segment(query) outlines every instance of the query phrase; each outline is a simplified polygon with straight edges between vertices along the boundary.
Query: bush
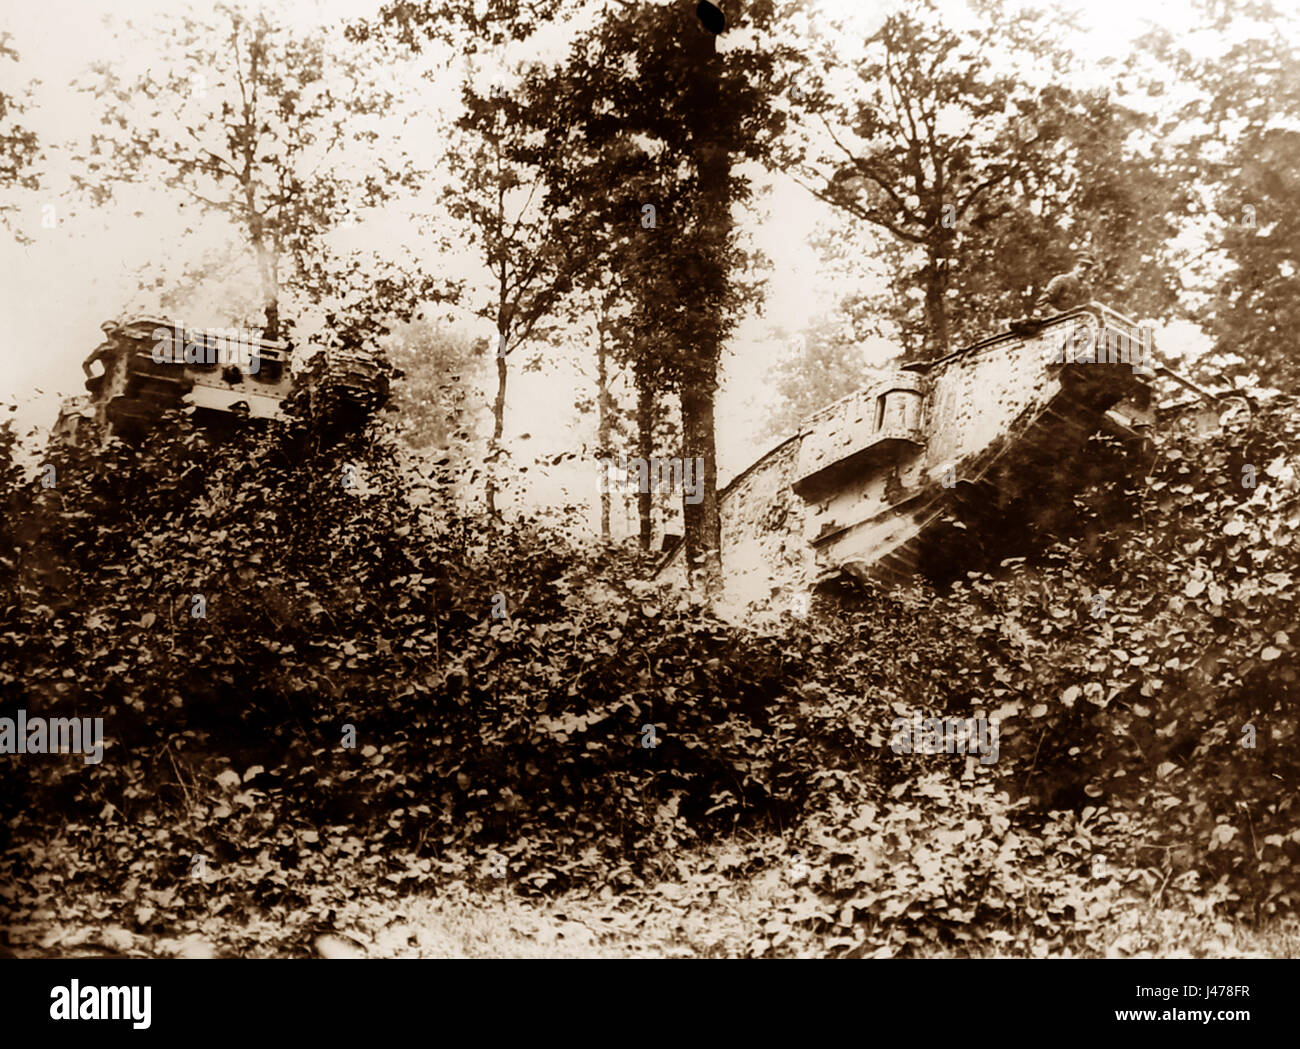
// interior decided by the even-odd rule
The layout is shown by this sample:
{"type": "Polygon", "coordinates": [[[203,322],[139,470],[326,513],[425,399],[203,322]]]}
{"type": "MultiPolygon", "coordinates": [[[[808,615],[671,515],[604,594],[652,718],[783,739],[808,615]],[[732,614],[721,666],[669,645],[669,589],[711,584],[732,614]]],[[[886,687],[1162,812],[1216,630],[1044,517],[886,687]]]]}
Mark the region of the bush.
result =
{"type": "MultiPolygon", "coordinates": [[[[58,485],[47,491],[16,467],[13,435],[0,430],[4,604],[0,614],[3,715],[103,716],[111,745],[103,762],[9,756],[3,818],[23,840],[68,833],[111,885],[129,856],[134,877],[163,886],[199,854],[246,866],[256,894],[305,899],[300,865],[370,852],[378,878],[418,884],[449,870],[487,873],[499,855],[514,885],[546,892],[597,879],[633,887],[666,873],[681,849],[742,830],[790,832],[806,855],[806,895],[772,920],[820,927],[846,952],[895,953],[967,945],[981,931],[998,930],[992,942],[1083,943],[1123,894],[1159,881],[1252,916],[1295,908],[1296,684],[1294,609],[1300,489],[1285,453],[1297,440],[1294,403],[1280,399],[1211,438],[1169,429],[1152,474],[1126,501],[1098,486],[1075,506],[1087,557],[1067,541],[941,592],[865,589],[809,618],[762,631],[727,625],[689,601],[639,582],[634,561],[617,550],[578,548],[542,519],[503,524],[463,517],[443,498],[445,477],[420,478],[382,426],[326,447],[309,425],[204,435],[177,416],[141,446],[51,450],[58,485]],[[1001,719],[1000,761],[962,781],[962,758],[895,755],[887,744],[890,720],[910,710],[1001,719]],[[1244,465],[1255,466],[1257,488],[1242,488],[1244,465]]],[[[38,848],[11,852],[16,876],[46,861],[38,848]]]]}

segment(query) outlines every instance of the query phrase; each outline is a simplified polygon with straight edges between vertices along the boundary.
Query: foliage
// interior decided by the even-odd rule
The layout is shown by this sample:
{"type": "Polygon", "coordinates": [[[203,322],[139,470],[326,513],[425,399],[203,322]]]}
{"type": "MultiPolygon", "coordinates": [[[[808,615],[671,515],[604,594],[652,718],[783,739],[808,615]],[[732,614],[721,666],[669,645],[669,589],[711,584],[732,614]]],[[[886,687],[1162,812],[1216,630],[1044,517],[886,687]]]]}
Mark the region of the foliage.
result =
{"type": "Polygon", "coordinates": [[[786,164],[814,195],[861,223],[840,236],[861,239],[864,229],[883,234],[882,260],[891,272],[890,287],[874,301],[877,313],[890,319],[906,358],[935,357],[1001,329],[1007,320],[1028,314],[1052,274],[1069,268],[1071,250],[1090,243],[1099,256],[1098,297],[1144,316],[1166,316],[1177,307],[1177,285],[1167,247],[1188,201],[1155,142],[1152,119],[1109,94],[1070,87],[1079,62],[1059,40],[1054,23],[1060,13],[1023,12],[1013,17],[992,0],[974,5],[975,22],[965,27],[957,14],[931,2],[891,14],[849,59],[824,42],[809,59],[805,76],[788,87],[802,130],[785,145],[786,164]]]}
{"type": "Polygon", "coordinates": [[[991,944],[994,950],[1055,950],[1086,943],[1118,909],[1117,886],[1098,859],[1113,836],[1115,819],[1093,808],[1054,813],[1032,832],[1021,826],[1010,798],[987,783],[960,784],[944,773],[929,773],[910,783],[896,785],[886,803],[837,804],[808,821],[808,851],[815,859],[801,869],[805,892],[768,923],[766,931],[774,947],[790,920],[811,921],[824,930],[826,947],[854,956],[935,955],[991,944]]]}
{"type": "Polygon", "coordinates": [[[377,40],[417,52],[430,42],[442,42],[467,55],[475,55],[481,50],[501,50],[508,42],[525,40],[552,22],[563,10],[557,0],[492,0],[487,4],[448,3],[443,0],[395,0],[382,6],[374,22],[358,19],[348,25],[348,37],[362,41],[377,40]]]}
{"type": "Polygon", "coordinates": [[[1023,154],[1014,179],[996,193],[1003,205],[999,218],[974,231],[958,257],[952,285],[960,317],[954,327],[969,342],[999,328],[998,320],[1029,314],[1051,275],[1072,268],[1072,246],[1091,245],[1099,263],[1092,279],[1094,297],[1136,318],[1168,318],[1182,313],[1179,278],[1172,245],[1191,206],[1191,191],[1163,144],[1155,121],[1108,90],[1047,90],[1022,109],[1036,127],[1043,141],[1023,154]]]}
{"type": "MultiPolygon", "coordinates": [[[[9,191],[16,188],[37,189],[39,182],[33,167],[40,152],[35,132],[18,122],[27,107],[27,90],[0,89],[0,190],[9,191]]],[[[11,34],[0,31],[0,61],[7,59],[16,63],[20,58],[11,43],[11,34]]],[[[0,218],[8,226],[14,206],[0,202],[0,218]]],[[[17,240],[25,242],[26,236],[17,232],[17,240]]]]}
{"type": "Polygon", "coordinates": [[[1300,381],[1300,370],[1295,365],[1292,333],[1300,320],[1296,305],[1300,298],[1300,259],[1295,248],[1300,239],[1296,216],[1300,201],[1300,181],[1294,176],[1300,159],[1300,132],[1275,129],[1245,135],[1241,147],[1242,165],[1235,179],[1220,191],[1217,204],[1224,219],[1217,244],[1230,261],[1231,269],[1218,285],[1204,315],[1218,352],[1229,356],[1228,374],[1257,382],[1268,381],[1293,392],[1300,381]]]}
{"type": "Polygon", "coordinates": [[[805,768],[752,753],[782,708],[781,653],[774,640],[739,638],[705,614],[664,610],[633,592],[612,553],[588,562],[533,524],[505,533],[450,513],[438,522],[418,506],[386,440],[373,435],[344,448],[322,448],[306,426],[285,434],[236,433],[218,442],[176,421],[143,447],[52,451],[59,486],[40,495],[27,485],[10,490],[20,553],[0,656],[8,711],[104,716],[112,743],[102,766],[23,761],[18,776],[62,818],[120,812],[129,822],[160,805],[189,805],[187,781],[213,776],[212,756],[236,754],[260,768],[237,803],[205,808],[204,837],[186,845],[215,856],[246,831],[244,810],[289,806],[299,821],[350,820],[421,857],[460,845],[506,841],[528,883],[565,882],[625,849],[633,870],[665,847],[796,802],[805,768]],[[657,725],[662,744],[641,748],[644,725],[657,725]],[[357,749],[340,747],[345,723],[357,728],[357,749]],[[193,594],[206,595],[206,618],[191,617],[193,594]],[[494,620],[497,593],[509,616],[494,620]]]}
{"type": "Polygon", "coordinates": [[[458,447],[464,456],[475,437],[474,415],[481,406],[474,403],[474,391],[484,389],[489,348],[485,342],[425,320],[397,324],[386,342],[387,356],[402,373],[393,386],[393,424],[403,442],[415,451],[439,451],[458,447]]]}
{"type": "MultiPolygon", "coordinates": [[[[540,520],[505,531],[412,495],[442,485],[404,474],[383,429],[323,448],[306,422],[286,431],[236,431],[219,441],[176,424],[139,448],[52,449],[59,485],[44,492],[12,467],[4,471],[6,600],[0,639],[4,714],[103,716],[111,743],[100,766],[64,756],[13,758],[3,819],[21,840],[40,833],[36,820],[77,825],[90,885],[121,878],[115,855],[136,856],[130,875],[152,909],[212,906],[185,879],[194,855],[208,857],[228,906],[320,906],[321,863],[366,855],[376,881],[413,888],[454,873],[549,893],[595,881],[640,890],[673,873],[679,851],[790,826],[803,871],[751,950],[762,953],[812,929],[838,952],[894,954],[973,949],[979,937],[1005,950],[1083,949],[1138,902],[1179,892],[1200,907],[1262,918],[1295,908],[1296,686],[1294,607],[1300,487],[1285,450],[1297,440],[1295,403],[1278,398],[1209,437],[1168,419],[1150,482],[1126,498],[1099,487],[1083,494],[1061,544],[940,593],[863,589],[768,630],[739,629],[639,582],[621,553],[575,549],[540,520]],[[900,756],[888,747],[891,719],[910,711],[1001,719],[1000,760],[989,768],[957,756],[900,756]],[[207,595],[207,618],[192,618],[192,594],[207,595]],[[1243,465],[1255,465],[1258,487],[1242,488],[1243,465]],[[1256,747],[1241,746],[1245,725],[1255,726],[1256,747]],[[340,484],[345,463],[360,483],[340,484]]],[[[8,860],[21,881],[44,854],[21,847],[8,860]]]]}
{"type": "Polygon", "coordinates": [[[1299,378],[1291,342],[1298,286],[1296,210],[1300,188],[1295,176],[1300,144],[1295,122],[1300,114],[1300,53],[1295,44],[1297,22],[1294,14],[1265,3],[1231,3],[1202,5],[1200,34],[1186,45],[1157,30],[1142,40],[1145,52],[1156,61],[1151,92],[1166,91],[1165,80],[1174,81],[1184,102],[1166,117],[1164,132],[1174,142],[1183,180],[1199,184],[1197,217],[1203,222],[1205,246],[1189,267],[1190,289],[1199,299],[1197,318],[1214,339],[1218,359],[1238,384],[1270,383],[1293,392],[1299,378]]]}
{"type": "Polygon", "coordinates": [[[1136,493],[1139,517],[1118,520],[1111,495],[1094,488],[1081,507],[1083,547],[1058,547],[1030,579],[972,580],[969,593],[939,611],[975,606],[997,613],[997,627],[985,626],[985,667],[960,669],[962,677],[1000,703],[1011,738],[1035,739],[1038,769],[1030,789],[1036,797],[1101,799],[1131,811],[1147,832],[1133,862],[1175,877],[1191,871],[1263,914],[1295,907],[1297,887],[1290,873],[1300,842],[1294,832],[1294,800],[1299,772],[1289,743],[1297,729],[1294,609],[1300,487],[1288,454],[1298,437],[1295,402],[1280,398],[1253,413],[1231,412],[1223,433],[1205,436],[1192,427],[1172,428],[1143,490],[1136,493]],[[1093,617],[1093,595],[1102,595],[1109,612],[1093,617]]]}
{"type": "Polygon", "coordinates": [[[366,56],[325,30],[291,31],[268,6],[251,13],[221,2],[206,16],[190,14],[164,18],[166,55],[135,76],[113,63],[98,63],[83,88],[97,99],[101,126],[75,175],[78,187],[96,204],[104,204],[130,182],[165,187],[204,213],[222,217],[234,231],[253,266],[268,338],[283,337],[297,311],[309,305],[323,313],[325,324],[339,339],[355,343],[385,333],[380,317],[410,315],[418,304],[447,292],[410,260],[393,259],[390,248],[365,260],[338,254],[325,237],[364,209],[376,207],[418,187],[420,177],[407,152],[385,147],[381,118],[394,109],[395,95],[381,84],[366,56]],[[281,298],[288,295],[289,315],[281,320],[281,298]]]}
{"type": "Polygon", "coordinates": [[[795,340],[794,353],[781,361],[772,369],[770,380],[780,400],[768,419],[763,432],[764,437],[782,439],[795,432],[810,415],[839,399],[870,384],[871,371],[866,364],[860,341],[845,318],[833,314],[816,318],[795,340]]]}

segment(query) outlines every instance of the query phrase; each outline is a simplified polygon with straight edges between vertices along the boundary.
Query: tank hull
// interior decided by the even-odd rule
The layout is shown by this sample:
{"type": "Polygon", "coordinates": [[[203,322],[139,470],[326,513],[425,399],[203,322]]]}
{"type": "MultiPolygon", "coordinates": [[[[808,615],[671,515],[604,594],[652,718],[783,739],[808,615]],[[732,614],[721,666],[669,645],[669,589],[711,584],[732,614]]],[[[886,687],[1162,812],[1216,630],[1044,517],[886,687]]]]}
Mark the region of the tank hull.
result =
{"type": "MultiPolygon", "coordinates": [[[[1051,318],[1029,333],[1003,333],[932,362],[908,366],[810,416],[798,433],[763,456],[719,494],[724,580],[731,602],[761,602],[799,593],[842,574],[895,582],[920,572],[942,576],[961,553],[954,534],[965,530],[992,539],[1013,519],[1035,514],[1035,499],[1065,499],[1084,475],[1077,465],[1090,436],[1109,426],[1121,426],[1131,436],[1152,422],[1149,381],[1154,369],[1151,334],[1106,306],[1094,304],[1051,318]],[[1122,406],[1124,423],[1107,417],[1122,406]]],[[[666,555],[658,575],[685,584],[681,544],[666,555]]]]}
{"type": "Polygon", "coordinates": [[[189,408],[200,425],[217,425],[237,419],[284,420],[286,401],[303,386],[311,390],[313,403],[328,404],[327,420],[332,428],[357,428],[388,399],[388,374],[373,356],[356,350],[322,350],[301,376],[294,373],[291,347],[288,343],[261,339],[260,333],[229,329],[187,329],[158,317],[140,317],[124,322],[109,322],[102,326],[106,338],[87,360],[87,369],[95,359],[103,363],[103,372],[86,379],[87,396],[67,400],[53,431],[56,438],[86,441],[88,430],[133,441],[149,433],[166,411],[189,408]]]}

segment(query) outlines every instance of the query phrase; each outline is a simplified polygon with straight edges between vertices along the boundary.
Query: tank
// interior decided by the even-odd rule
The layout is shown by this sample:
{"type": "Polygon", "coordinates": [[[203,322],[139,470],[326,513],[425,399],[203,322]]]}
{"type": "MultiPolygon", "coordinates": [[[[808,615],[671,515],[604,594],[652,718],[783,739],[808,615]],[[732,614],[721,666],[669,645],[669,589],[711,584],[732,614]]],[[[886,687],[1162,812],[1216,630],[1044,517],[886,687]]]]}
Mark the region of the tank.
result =
{"type": "MultiPolygon", "coordinates": [[[[762,455],[719,493],[724,583],[728,599],[740,604],[792,597],[843,575],[897,583],[917,573],[938,577],[960,575],[971,540],[995,549],[1001,536],[1045,519],[1089,479],[1080,458],[1090,437],[1103,429],[1143,447],[1154,419],[1151,382],[1156,374],[1153,333],[1104,304],[1094,303],[984,339],[939,359],[900,367],[809,417],[794,435],[762,455]]],[[[677,542],[660,563],[657,577],[685,584],[683,544],[677,542]]]]}
{"type": "Polygon", "coordinates": [[[361,350],[332,347],[318,351],[298,375],[293,370],[293,350],[288,342],[261,339],[259,332],[240,329],[186,329],[163,317],[141,316],[100,325],[105,338],[84,361],[87,395],[65,400],[53,431],[54,438],[82,443],[95,434],[136,440],[148,433],[167,410],[189,407],[197,424],[212,427],[241,418],[284,420],[286,401],[299,390],[306,388],[325,425],[344,429],[359,428],[388,398],[388,371],[377,357],[361,350]],[[102,372],[94,374],[94,362],[102,363],[102,372]]]}

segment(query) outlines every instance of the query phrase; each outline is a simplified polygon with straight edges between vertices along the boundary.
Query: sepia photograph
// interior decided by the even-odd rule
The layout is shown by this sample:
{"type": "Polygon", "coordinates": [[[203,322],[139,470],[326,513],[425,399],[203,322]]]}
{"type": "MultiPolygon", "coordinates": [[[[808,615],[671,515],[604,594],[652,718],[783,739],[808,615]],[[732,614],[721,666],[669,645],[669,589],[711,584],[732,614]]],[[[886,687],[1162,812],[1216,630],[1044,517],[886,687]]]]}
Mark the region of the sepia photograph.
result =
{"type": "MultiPolygon", "coordinates": [[[[77,962],[21,1008],[77,1038],[79,1019],[150,1029],[148,965],[98,984],[89,961],[192,960],[963,960],[963,970],[1023,959],[1050,988],[1056,961],[1089,962],[1088,979],[1147,962],[1296,959],[1300,945],[1300,6],[1281,0],[426,0],[0,0],[0,957],[77,962]]],[[[1202,979],[1195,964],[1094,997],[1098,1024],[1251,1025],[1251,977],[1202,979]]]]}

